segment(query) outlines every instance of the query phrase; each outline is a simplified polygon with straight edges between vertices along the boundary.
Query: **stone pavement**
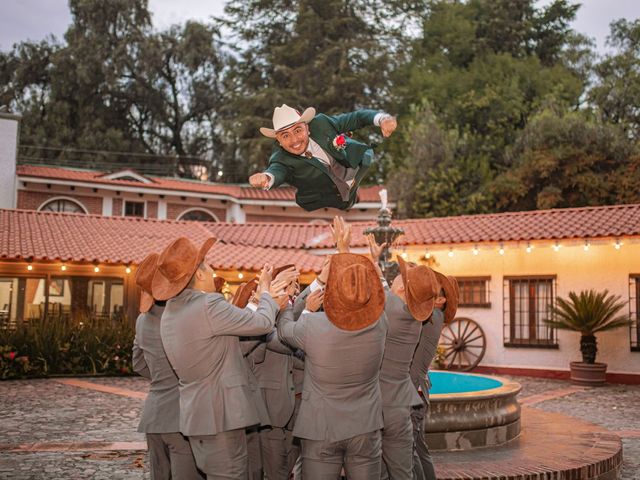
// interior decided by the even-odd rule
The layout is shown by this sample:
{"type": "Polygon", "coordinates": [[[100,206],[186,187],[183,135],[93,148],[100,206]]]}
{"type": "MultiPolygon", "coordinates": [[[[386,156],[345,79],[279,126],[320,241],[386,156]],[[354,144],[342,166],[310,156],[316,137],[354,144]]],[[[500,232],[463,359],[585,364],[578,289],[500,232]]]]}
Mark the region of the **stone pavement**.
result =
{"type": "MultiPolygon", "coordinates": [[[[146,393],[148,381],[137,377],[122,378],[97,378],[51,379],[0,382],[0,479],[28,480],[33,479],[93,479],[97,480],[128,479],[148,479],[143,435],[136,432],[142,402],[140,393],[146,393]]],[[[626,480],[640,480],[640,386],[612,385],[601,388],[577,388],[562,380],[550,380],[525,377],[508,377],[524,385],[520,398],[522,403],[541,410],[572,416],[601,426],[621,436],[624,444],[624,463],[621,479],[626,480]]]]}

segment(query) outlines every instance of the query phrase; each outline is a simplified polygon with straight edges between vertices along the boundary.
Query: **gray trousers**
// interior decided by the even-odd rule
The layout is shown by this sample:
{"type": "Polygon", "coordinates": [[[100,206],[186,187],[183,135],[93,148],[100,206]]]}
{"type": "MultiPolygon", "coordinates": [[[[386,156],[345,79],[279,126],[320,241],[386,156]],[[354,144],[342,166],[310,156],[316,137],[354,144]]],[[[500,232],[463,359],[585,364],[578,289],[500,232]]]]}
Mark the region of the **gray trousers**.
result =
{"type": "Polygon", "coordinates": [[[382,433],[382,458],[383,462],[382,469],[387,471],[383,473],[382,478],[388,478],[391,480],[411,480],[413,477],[413,458],[414,438],[413,425],[411,417],[411,407],[404,406],[400,407],[383,407],[384,427],[382,433]]]}
{"type": "Polygon", "coordinates": [[[335,442],[301,439],[302,449],[302,475],[304,480],[338,480],[343,467],[348,480],[365,480],[378,479],[380,476],[381,432],[378,430],[335,442]]]}
{"type": "Polygon", "coordinates": [[[248,458],[248,474],[250,480],[262,480],[263,476],[263,459],[261,449],[261,441],[258,430],[258,427],[253,427],[246,430],[246,434],[248,458]]]}
{"type": "Polygon", "coordinates": [[[263,465],[264,473],[269,480],[288,480],[300,452],[300,448],[298,442],[294,441],[293,432],[285,428],[273,427],[260,430],[260,444],[262,451],[263,465]]]}
{"type": "Polygon", "coordinates": [[[167,480],[171,479],[176,480],[202,480],[204,477],[197,469],[194,457],[188,440],[179,433],[146,433],[150,466],[150,474],[151,480],[167,480]]]}
{"type": "Polygon", "coordinates": [[[207,480],[219,480],[223,479],[244,480],[248,479],[248,456],[245,429],[237,429],[232,431],[221,432],[215,435],[199,436],[190,436],[189,440],[198,468],[206,474],[207,480]]]}
{"type": "Polygon", "coordinates": [[[432,459],[424,438],[424,420],[428,406],[425,404],[413,408],[411,412],[411,418],[413,426],[413,434],[415,447],[413,451],[413,458],[414,480],[436,480],[436,476],[432,459]]]}

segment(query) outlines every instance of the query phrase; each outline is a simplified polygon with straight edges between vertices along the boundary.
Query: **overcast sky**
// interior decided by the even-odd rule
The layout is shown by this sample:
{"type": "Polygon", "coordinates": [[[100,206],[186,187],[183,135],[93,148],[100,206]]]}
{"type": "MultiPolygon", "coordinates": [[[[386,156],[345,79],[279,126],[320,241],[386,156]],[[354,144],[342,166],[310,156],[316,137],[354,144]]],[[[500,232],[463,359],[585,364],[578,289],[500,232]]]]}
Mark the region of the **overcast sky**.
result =
{"type": "MultiPolygon", "coordinates": [[[[2,12],[0,16],[0,50],[9,50],[14,43],[27,40],[40,40],[51,34],[61,39],[71,20],[67,0],[1,0],[2,12]]],[[[581,0],[582,5],[573,24],[574,29],[595,39],[600,52],[605,52],[605,39],[609,32],[609,22],[623,17],[632,20],[640,18],[640,0],[581,0]]],[[[161,29],[175,23],[181,23],[188,19],[206,20],[213,15],[222,15],[224,0],[149,0],[150,9],[152,13],[154,26],[161,29]]],[[[541,5],[551,3],[552,0],[538,0],[541,5]]]]}

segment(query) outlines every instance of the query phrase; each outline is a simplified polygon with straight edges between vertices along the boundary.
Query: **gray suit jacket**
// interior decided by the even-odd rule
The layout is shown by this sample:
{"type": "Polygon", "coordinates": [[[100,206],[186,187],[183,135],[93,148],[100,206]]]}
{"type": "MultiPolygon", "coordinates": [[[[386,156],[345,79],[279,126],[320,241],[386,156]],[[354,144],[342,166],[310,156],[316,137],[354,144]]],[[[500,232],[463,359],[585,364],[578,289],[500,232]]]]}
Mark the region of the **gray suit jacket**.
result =
{"type": "MultiPolygon", "coordinates": [[[[294,351],[288,346],[280,342],[276,331],[272,331],[267,337],[266,352],[264,362],[255,365],[255,374],[265,402],[272,427],[285,428],[294,412],[295,400],[295,389],[293,376],[294,370],[294,351]]],[[[285,318],[290,321],[293,317],[293,308],[288,308],[279,314],[278,324],[285,318]]]]}
{"type": "Polygon", "coordinates": [[[238,308],[225,301],[224,296],[218,293],[207,293],[187,289],[168,301],[161,322],[162,341],[169,360],[179,378],[180,404],[180,431],[185,435],[210,435],[254,425],[259,423],[238,336],[253,336],[268,333],[274,326],[278,306],[268,294],[263,294],[256,312],[238,308]]]}
{"type": "Polygon", "coordinates": [[[422,402],[412,382],[410,375],[410,368],[416,347],[420,338],[422,323],[415,320],[412,316],[403,300],[388,289],[386,293],[385,311],[388,327],[383,360],[380,375],[380,384],[383,406],[404,406],[408,407],[421,404],[422,402]]]}
{"type": "Polygon", "coordinates": [[[160,331],[161,325],[161,318],[164,308],[153,304],[150,311],[139,315],[136,322],[136,333],[133,348],[133,365],[134,371],[151,380],[148,396],[145,401],[138,429],[139,432],[152,433],[172,433],[179,432],[180,409],[179,404],[178,378],[170,365],[162,344],[160,331]]]}
{"type": "Polygon", "coordinates": [[[261,393],[256,376],[255,377],[256,366],[264,362],[266,353],[266,344],[264,340],[264,336],[259,337],[245,337],[240,339],[240,347],[244,357],[247,370],[247,374],[249,382],[249,386],[251,390],[260,426],[267,426],[271,424],[270,419],[266,405],[261,393]]]}
{"type": "Polygon", "coordinates": [[[387,327],[384,313],[373,325],[358,331],[348,331],[339,329],[329,321],[324,312],[303,314],[297,323],[283,317],[278,323],[278,333],[282,341],[305,351],[304,383],[300,408],[293,432],[295,436],[306,439],[335,442],[383,428],[382,405],[379,383],[379,376],[387,327]]]}
{"type": "Polygon", "coordinates": [[[416,348],[410,371],[411,379],[416,389],[419,387],[426,400],[431,385],[427,375],[431,364],[435,355],[444,322],[444,315],[441,309],[434,308],[431,318],[422,324],[422,330],[420,336],[420,340],[416,348]]]}

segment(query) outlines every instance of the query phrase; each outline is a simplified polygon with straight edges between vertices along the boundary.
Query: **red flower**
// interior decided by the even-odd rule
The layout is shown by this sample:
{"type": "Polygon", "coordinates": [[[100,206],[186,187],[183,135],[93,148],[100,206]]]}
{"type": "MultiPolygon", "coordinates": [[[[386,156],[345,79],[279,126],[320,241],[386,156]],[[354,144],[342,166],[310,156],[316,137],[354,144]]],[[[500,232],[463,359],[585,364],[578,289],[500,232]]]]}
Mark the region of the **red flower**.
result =
{"type": "Polygon", "coordinates": [[[9,358],[12,362],[16,356],[16,352],[10,352],[9,354],[9,358]]]}
{"type": "Polygon", "coordinates": [[[339,134],[334,138],[333,143],[334,148],[338,150],[342,150],[346,148],[346,136],[343,134],[339,134]]]}

